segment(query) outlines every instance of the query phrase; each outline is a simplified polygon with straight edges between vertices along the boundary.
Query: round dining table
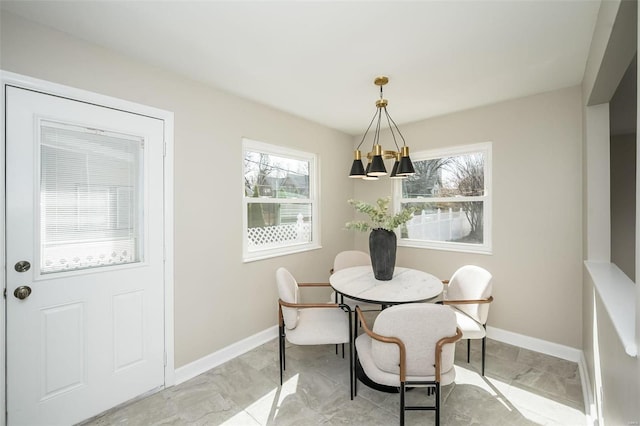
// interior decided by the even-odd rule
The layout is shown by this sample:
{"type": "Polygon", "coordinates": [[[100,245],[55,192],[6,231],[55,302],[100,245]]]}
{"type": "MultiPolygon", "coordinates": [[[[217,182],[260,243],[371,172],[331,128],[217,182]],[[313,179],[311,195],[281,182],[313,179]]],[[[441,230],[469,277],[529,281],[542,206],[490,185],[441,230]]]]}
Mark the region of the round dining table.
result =
{"type": "Polygon", "coordinates": [[[392,279],[387,281],[376,280],[371,266],[357,266],[342,269],[331,274],[329,280],[332,288],[339,294],[357,301],[382,305],[383,307],[396,304],[429,301],[441,295],[443,290],[443,284],[441,280],[426,272],[414,269],[402,267],[395,267],[392,279]]]}
{"type": "MultiPolygon", "coordinates": [[[[358,301],[375,304],[380,304],[383,309],[391,305],[419,302],[438,302],[443,291],[443,284],[441,280],[426,272],[414,269],[401,267],[395,267],[392,279],[387,281],[378,280],[374,277],[373,268],[369,265],[344,268],[331,274],[329,280],[332,288],[338,294],[358,301]]],[[[383,392],[398,393],[398,388],[379,384],[374,382],[365,374],[357,360],[355,364],[355,374],[361,382],[372,388],[383,392]]],[[[358,334],[356,320],[353,331],[354,340],[358,334]]]]}

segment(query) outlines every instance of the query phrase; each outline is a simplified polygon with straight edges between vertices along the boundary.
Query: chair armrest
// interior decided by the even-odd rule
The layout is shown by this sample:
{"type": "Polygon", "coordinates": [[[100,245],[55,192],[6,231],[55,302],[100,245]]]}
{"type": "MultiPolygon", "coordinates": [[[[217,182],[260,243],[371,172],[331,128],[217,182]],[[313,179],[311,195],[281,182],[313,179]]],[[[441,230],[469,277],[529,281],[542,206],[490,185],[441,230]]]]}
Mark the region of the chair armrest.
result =
{"type": "Polygon", "coordinates": [[[286,302],[280,299],[278,299],[280,310],[282,306],[286,307],[295,308],[339,308],[346,311],[351,312],[351,308],[347,304],[339,303],[292,303],[286,302]]]}
{"type": "Polygon", "coordinates": [[[280,306],[288,307],[293,308],[336,308],[349,307],[345,304],[329,303],[292,303],[286,302],[280,299],[279,298],[278,302],[280,306]]]}
{"type": "Polygon", "coordinates": [[[298,283],[298,286],[301,287],[330,287],[330,284],[328,283],[298,283]]]}
{"type": "Polygon", "coordinates": [[[348,313],[349,315],[349,321],[351,324],[351,309],[348,305],[344,304],[330,303],[292,303],[286,302],[281,299],[278,299],[278,305],[279,325],[282,326],[284,325],[283,318],[282,307],[297,308],[339,308],[348,313]]]}
{"type": "Polygon", "coordinates": [[[393,337],[389,337],[378,334],[372,331],[367,324],[360,307],[356,305],[356,312],[360,321],[362,325],[363,330],[373,339],[387,343],[395,343],[400,346],[404,347],[403,342],[399,338],[393,337]]]}
{"type": "Polygon", "coordinates": [[[456,334],[453,336],[441,338],[436,344],[435,365],[435,371],[436,381],[440,383],[441,374],[440,369],[441,371],[441,367],[442,347],[446,344],[453,343],[461,339],[463,334],[460,328],[456,326],[456,334]]]}
{"type": "Polygon", "coordinates": [[[399,338],[393,337],[384,336],[376,333],[371,330],[366,323],[365,319],[359,306],[356,306],[356,310],[357,314],[362,326],[362,328],[368,336],[369,335],[372,339],[386,343],[396,344],[399,348],[400,356],[399,354],[400,360],[399,364],[400,370],[400,381],[404,382],[406,378],[406,349],[404,343],[399,338]]]}
{"type": "Polygon", "coordinates": [[[453,300],[444,300],[443,299],[442,304],[446,305],[459,304],[478,304],[491,303],[493,300],[493,296],[488,297],[490,298],[484,299],[479,299],[471,300],[473,299],[453,300]]]}

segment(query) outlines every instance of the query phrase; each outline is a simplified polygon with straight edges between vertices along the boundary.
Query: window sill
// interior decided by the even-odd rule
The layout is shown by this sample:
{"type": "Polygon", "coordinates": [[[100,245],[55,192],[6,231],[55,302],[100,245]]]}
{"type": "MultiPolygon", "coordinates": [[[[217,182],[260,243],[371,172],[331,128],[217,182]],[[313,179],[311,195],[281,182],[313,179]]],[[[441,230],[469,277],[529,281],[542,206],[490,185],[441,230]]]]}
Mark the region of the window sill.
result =
{"type": "Polygon", "coordinates": [[[475,253],[491,255],[492,251],[491,247],[487,244],[486,245],[445,242],[441,243],[404,238],[399,238],[397,244],[400,247],[405,247],[429,249],[436,250],[469,253],[475,253]]]}
{"type": "Polygon", "coordinates": [[[287,247],[270,251],[264,251],[252,254],[251,255],[245,254],[242,259],[243,263],[247,263],[271,258],[280,257],[293,254],[320,249],[323,247],[318,244],[314,243],[312,244],[306,244],[299,246],[295,247],[287,247]]]}
{"type": "Polygon", "coordinates": [[[595,287],[600,297],[627,354],[632,357],[637,357],[638,349],[635,340],[636,296],[636,284],[624,274],[615,264],[604,262],[585,261],[585,266],[591,277],[595,287]]]}

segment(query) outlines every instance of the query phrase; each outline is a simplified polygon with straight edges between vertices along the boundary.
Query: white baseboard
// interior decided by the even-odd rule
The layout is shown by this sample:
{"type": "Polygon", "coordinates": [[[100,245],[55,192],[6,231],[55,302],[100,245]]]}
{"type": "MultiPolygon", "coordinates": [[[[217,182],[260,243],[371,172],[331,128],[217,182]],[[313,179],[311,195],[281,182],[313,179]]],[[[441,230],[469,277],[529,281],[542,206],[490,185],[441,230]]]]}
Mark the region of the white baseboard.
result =
{"type": "Polygon", "coordinates": [[[255,334],[235,343],[179,368],[175,369],[175,383],[176,385],[184,382],[249,351],[273,339],[278,336],[278,326],[274,326],[255,334]]]}
{"type": "Polygon", "coordinates": [[[578,349],[555,343],[493,327],[487,326],[487,337],[491,339],[537,352],[567,360],[577,363],[580,376],[584,400],[586,419],[586,424],[589,426],[597,425],[597,416],[595,412],[595,408],[593,396],[591,389],[587,366],[583,351],[578,349]]]}
{"type": "Polygon", "coordinates": [[[582,356],[582,351],[578,349],[563,345],[528,336],[493,327],[487,326],[487,337],[498,341],[516,346],[556,357],[574,362],[579,363],[582,356]]]}
{"type": "Polygon", "coordinates": [[[587,426],[595,426],[599,424],[597,411],[588,372],[588,368],[586,360],[584,356],[584,352],[582,352],[578,365],[583,393],[584,401],[585,413],[587,421],[587,426]]]}

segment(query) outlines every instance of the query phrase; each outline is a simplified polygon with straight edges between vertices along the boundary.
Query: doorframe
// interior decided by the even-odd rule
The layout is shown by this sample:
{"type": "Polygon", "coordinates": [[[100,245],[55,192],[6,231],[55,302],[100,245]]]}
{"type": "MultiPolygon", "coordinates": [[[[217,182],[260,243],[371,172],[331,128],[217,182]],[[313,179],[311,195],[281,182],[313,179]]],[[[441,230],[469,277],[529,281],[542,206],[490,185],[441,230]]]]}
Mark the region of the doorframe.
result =
{"type": "MultiPolygon", "coordinates": [[[[6,111],[5,90],[8,85],[52,95],[142,115],[162,120],[164,124],[164,135],[165,153],[163,161],[164,233],[164,347],[165,353],[164,388],[175,385],[174,350],[174,194],[173,188],[174,178],[174,113],[164,110],[120,99],[14,73],[0,70],[1,94],[0,111],[0,260],[2,267],[0,275],[0,289],[6,291],[6,243],[5,234],[6,224],[5,211],[6,203],[5,184],[6,162],[5,156],[6,146],[6,111]]],[[[0,426],[6,425],[6,306],[6,297],[0,304],[0,426]]]]}

